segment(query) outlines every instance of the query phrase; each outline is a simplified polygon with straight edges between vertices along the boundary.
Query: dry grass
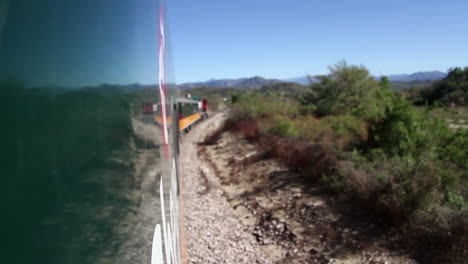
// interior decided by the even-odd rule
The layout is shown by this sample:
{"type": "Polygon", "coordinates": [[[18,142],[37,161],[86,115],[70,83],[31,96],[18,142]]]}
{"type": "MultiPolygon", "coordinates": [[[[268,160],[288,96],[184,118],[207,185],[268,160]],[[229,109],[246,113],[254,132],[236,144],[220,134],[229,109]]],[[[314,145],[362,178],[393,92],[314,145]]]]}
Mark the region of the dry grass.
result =
{"type": "Polygon", "coordinates": [[[234,123],[231,129],[241,134],[246,139],[251,141],[255,141],[259,138],[260,134],[258,125],[256,121],[254,120],[240,120],[234,123]]]}
{"type": "Polygon", "coordinates": [[[439,208],[420,216],[407,226],[406,231],[405,242],[407,247],[411,248],[417,258],[423,263],[435,263],[439,264],[446,263],[468,263],[468,212],[454,213],[439,208]]]}

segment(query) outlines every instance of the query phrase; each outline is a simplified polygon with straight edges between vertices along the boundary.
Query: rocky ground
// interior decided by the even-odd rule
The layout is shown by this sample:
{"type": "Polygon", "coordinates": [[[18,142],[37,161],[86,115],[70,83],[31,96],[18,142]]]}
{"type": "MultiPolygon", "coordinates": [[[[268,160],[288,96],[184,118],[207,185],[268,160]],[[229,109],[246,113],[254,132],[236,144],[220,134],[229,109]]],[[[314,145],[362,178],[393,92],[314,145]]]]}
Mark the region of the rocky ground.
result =
{"type": "Polygon", "coordinates": [[[398,245],[398,234],[381,226],[359,210],[349,204],[345,198],[333,195],[323,187],[307,185],[301,181],[301,175],[294,173],[275,160],[263,158],[254,145],[230,132],[224,133],[215,145],[200,144],[205,135],[219,127],[228,114],[224,112],[214,116],[202,123],[189,133],[184,140],[181,155],[181,170],[184,188],[186,237],[189,263],[380,263],[416,263],[398,245]]]}
{"type": "Polygon", "coordinates": [[[198,158],[198,147],[207,132],[216,129],[225,118],[226,113],[219,113],[198,125],[182,139],[180,163],[185,209],[185,221],[186,243],[188,258],[188,263],[275,263],[275,259],[267,256],[255,238],[237,217],[233,209],[227,200],[218,180],[210,166],[198,158]]]}

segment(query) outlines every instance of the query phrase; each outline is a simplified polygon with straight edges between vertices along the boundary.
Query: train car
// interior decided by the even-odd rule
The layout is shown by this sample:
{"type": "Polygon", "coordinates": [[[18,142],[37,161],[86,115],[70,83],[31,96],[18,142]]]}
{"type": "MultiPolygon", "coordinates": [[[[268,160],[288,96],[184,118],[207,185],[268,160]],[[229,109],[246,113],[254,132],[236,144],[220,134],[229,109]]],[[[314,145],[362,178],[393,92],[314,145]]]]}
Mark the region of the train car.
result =
{"type": "MultiPolygon", "coordinates": [[[[178,126],[179,132],[187,132],[198,122],[206,118],[207,118],[207,102],[204,98],[200,101],[195,100],[188,98],[182,97],[178,97],[175,103],[178,121],[178,126]]],[[[162,117],[160,112],[159,105],[158,105],[155,112],[154,119],[155,123],[162,124],[162,117]]],[[[168,124],[172,123],[172,117],[167,117],[168,124]]]]}
{"type": "Polygon", "coordinates": [[[143,102],[141,106],[141,110],[142,118],[143,122],[148,123],[149,123],[153,122],[154,108],[153,102],[143,102]]]}
{"type": "Polygon", "coordinates": [[[192,99],[186,98],[177,98],[177,107],[179,122],[179,131],[184,132],[188,131],[198,122],[203,118],[203,114],[200,107],[200,102],[192,99]]]}
{"type": "Polygon", "coordinates": [[[152,115],[154,111],[153,107],[153,103],[151,102],[143,102],[141,108],[142,114],[147,115],[152,115]]]}

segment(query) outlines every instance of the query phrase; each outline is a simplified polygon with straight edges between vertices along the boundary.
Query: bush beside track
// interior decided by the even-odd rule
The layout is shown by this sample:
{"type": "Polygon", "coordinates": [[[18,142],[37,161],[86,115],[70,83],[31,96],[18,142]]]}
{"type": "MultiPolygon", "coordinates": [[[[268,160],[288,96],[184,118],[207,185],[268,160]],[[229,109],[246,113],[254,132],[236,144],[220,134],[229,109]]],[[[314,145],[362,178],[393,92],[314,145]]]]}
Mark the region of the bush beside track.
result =
{"type": "MultiPolygon", "coordinates": [[[[282,161],[292,169],[300,171],[308,182],[325,184],[334,192],[345,193],[359,207],[363,208],[388,225],[399,228],[405,235],[405,244],[423,263],[466,263],[468,243],[467,203],[468,195],[468,130],[450,130],[444,120],[435,119],[423,111],[415,110],[411,103],[391,92],[386,77],[379,82],[374,81],[365,68],[342,63],[331,68],[330,76],[320,76],[320,83],[313,85],[309,94],[299,97],[269,94],[251,93],[236,97],[236,102],[233,106],[231,118],[227,121],[224,129],[234,130],[256,143],[266,157],[273,157],[282,161]]],[[[219,136],[220,130],[207,138],[207,143],[213,144],[219,136]]]]}

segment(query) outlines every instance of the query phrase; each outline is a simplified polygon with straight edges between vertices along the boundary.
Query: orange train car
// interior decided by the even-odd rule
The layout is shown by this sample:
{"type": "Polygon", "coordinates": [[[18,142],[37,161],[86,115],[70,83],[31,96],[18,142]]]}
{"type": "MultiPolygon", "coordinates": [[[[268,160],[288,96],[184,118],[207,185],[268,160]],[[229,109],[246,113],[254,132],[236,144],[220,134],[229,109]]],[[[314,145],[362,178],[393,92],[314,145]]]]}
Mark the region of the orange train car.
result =
{"type": "MultiPolygon", "coordinates": [[[[177,114],[179,121],[179,132],[186,132],[190,130],[193,125],[207,117],[207,102],[204,98],[200,101],[198,101],[186,98],[179,98],[176,100],[177,108],[177,114]]],[[[159,105],[153,120],[160,125],[163,121],[160,112],[159,105]]],[[[172,122],[172,118],[167,116],[166,121],[169,126],[172,122]]]]}

